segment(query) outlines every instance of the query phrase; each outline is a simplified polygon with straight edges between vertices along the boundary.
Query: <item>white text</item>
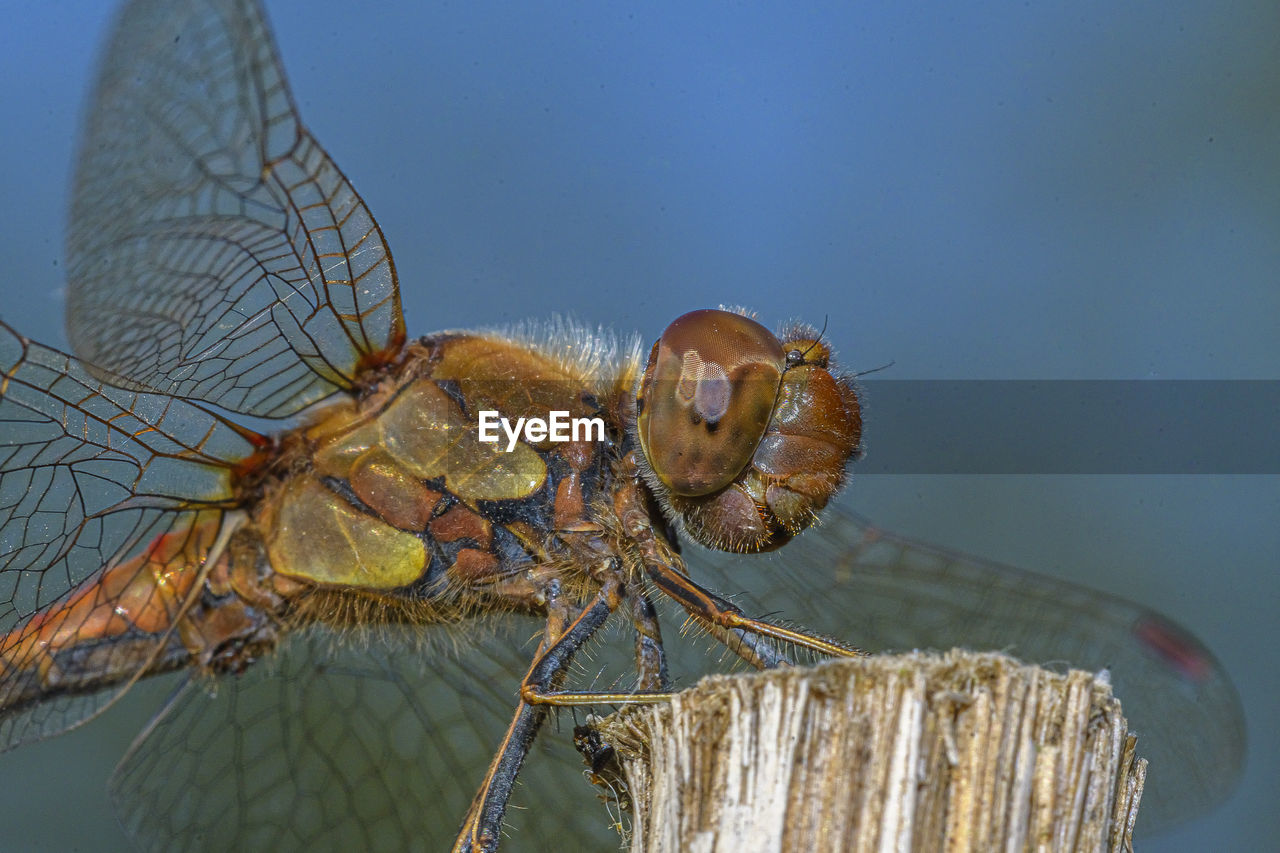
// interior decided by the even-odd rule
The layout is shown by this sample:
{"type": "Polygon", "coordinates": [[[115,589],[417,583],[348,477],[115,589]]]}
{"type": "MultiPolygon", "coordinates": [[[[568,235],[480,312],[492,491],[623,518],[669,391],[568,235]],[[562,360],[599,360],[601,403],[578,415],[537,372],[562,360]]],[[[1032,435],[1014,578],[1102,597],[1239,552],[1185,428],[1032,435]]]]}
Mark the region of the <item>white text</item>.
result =
{"type": "Polygon", "coordinates": [[[507,439],[506,452],[512,452],[521,438],[528,443],[552,442],[605,441],[605,423],[600,417],[584,418],[569,418],[569,411],[551,410],[548,419],[519,417],[513,426],[510,420],[494,410],[481,410],[479,414],[479,438],[481,442],[495,443],[499,441],[499,426],[507,439]]]}

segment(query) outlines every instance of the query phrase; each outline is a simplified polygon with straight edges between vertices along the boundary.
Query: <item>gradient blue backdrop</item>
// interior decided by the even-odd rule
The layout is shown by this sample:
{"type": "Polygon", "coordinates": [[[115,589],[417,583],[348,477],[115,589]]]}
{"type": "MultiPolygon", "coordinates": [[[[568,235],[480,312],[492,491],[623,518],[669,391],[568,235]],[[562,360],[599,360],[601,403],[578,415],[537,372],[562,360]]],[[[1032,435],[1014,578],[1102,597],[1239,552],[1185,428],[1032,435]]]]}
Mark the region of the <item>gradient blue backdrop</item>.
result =
{"type": "MultiPolygon", "coordinates": [[[[303,116],[368,201],[394,248],[411,333],[545,316],[557,311],[653,337],[679,312],[723,302],[749,304],[769,323],[796,315],[821,323],[849,365],[864,369],[895,361],[890,378],[1277,378],[1280,320],[1280,20],[1274,3],[972,3],[943,13],[935,3],[810,4],[803,10],[749,3],[381,3],[374,12],[346,3],[286,0],[268,7],[303,116]]],[[[1242,791],[1214,815],[1144,844],[1144,850],[1263,849],[1280,834],[1277,635],[1280,477],[910,477],[855,477],[850,502],[885,526],[964,550],[1053,573],[1149,603],[1196,630],[1236,678],[1249,713],[1250,758],[1242,791]]],[[[62,344],[62,248],[73,143],[92,67],[108,21],[105,3],[0,3],[0,232],[4,253],[0,313],[35,338],[62,344]]],[[[122,744],[108,729],[137,730],[143,704],[68,737],[0,757],[0,831],[5,849],[104,849],[120,842],[100,790],[122,744]]]]}

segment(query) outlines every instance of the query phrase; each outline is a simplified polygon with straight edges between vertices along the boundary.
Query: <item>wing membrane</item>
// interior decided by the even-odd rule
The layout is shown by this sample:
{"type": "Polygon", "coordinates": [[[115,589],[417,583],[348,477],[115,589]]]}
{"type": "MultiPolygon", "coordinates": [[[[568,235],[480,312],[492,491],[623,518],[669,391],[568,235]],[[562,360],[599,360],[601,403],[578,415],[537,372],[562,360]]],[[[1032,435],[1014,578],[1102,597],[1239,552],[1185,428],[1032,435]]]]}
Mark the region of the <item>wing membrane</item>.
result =
{"type": "MultiPolygon", "coordinates": [[[[47,736],[88,718],[111,696],[64,695],[30,706],[31,679],[41,668],[42,646],[23,641],[22,629],[36,614],[55,612],[105,566],[123,561],[164,535],[188,526],[201,509],[230,497],[230,464],[253,450],[246,439],[208,413],[182,401],[103,385],[73,358],[31,342],[0,323],[0,750],[47,736]]],[[[59,625],[68,648],[79,626],[68,612],[59,625]]],[[[95,667],[111,666],[110,649],[98,649],[95,667]]]]}
{"type": "Polygon", "coordinates": [[[202,400],[244,413],[274,417],[290,414],[338,389],[350,387],[358,370],[396,350],[405,336],[393,263],[382,234],[355,190],[300,122],[260,8],[247,0],[146,1],[129,4],[116,24],[96,86],[76,174],[70,226],[68,332],[78,357],[134,388],[202,400]]]}
{"type": "MultiPolygon", "coordinates": [[[[520,677],[534,648],[516,638],[537,631],[531,620],[475,642],[456,654],[423,643],[421,635],[339,644],[323,632],[291,637],[272,661],[214,684],[191,682],[136,744],[113,778],[110,791],[126,828],[145,850],[174,850],[193,843],[201,849],[278,849],[447,850],[514,708],[520,677]]],[[[579,758],[562,735],[539,739],[514,790],[503,850],[582,849],[608,849],[620,843],[604,808],[565,808],[591,798],[579,758]]]]}

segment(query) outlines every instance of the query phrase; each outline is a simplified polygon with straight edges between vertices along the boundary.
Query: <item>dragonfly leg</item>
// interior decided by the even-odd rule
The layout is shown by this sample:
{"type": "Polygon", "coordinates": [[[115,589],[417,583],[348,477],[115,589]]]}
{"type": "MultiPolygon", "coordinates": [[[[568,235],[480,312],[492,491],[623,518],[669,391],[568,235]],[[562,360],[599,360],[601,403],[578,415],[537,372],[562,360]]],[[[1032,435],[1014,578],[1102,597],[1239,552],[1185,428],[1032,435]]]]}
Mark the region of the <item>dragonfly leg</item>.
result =
{"type": "Polygon", "coordinates": [[[763,636],[743,628],[728,628],[706,621],[699,616],[691,613],[691,617],[702,627],[742,660],[756,669],[772,669],[785,666],[793,665],[794,661],[784,654],[779,645],[772,638],[763,636]]]}
{"type": "MultiPolygon", "coordinates": [[[[636,582],[622,585],[620,598],[626,601],[636,633],[635,657],[637,672],[636,688],[625,692],[598,692],[561,691],[556,689],[557,683],[553,681],[550,687],[538,688],[535,684],[540,680],[527,678],[522,693],[523,700],[530,705],[563,707],[614,704],[652,703],[670,700],[671,695],[665,653],[662,646],[656,609],[649,598],[636,582]]],[[[600,595],[608,596],[608,580],[600,595]]]]}
{"type": "Polygon", "coordinates": [[[535,737],[548,712],[548,704],[529,701],[530,697],[552,692],[562,679],[575,653],[595,632],[619,606],[621,599],[618,582],[614,580],[606,583],[581,611],[561,598],[556,580],[549,585],[547,626],[543,640],[521,686],[521,700],[511,723],[473,801],[453,847],[455,853],[497,850],[504,813],[514,782],[535,737]]]}
{"type": "Polygon", "coordinates": [[[637,585],[628,585],[626,598],[635,630],[635,656],[637,676],[636,689],[647,692],[669,691],[670,687],[666,656],[662,642],[656,609],[650,598],[637,585]]]}
{"type": "Polygon", "coordinates": [[[769,668],[781,664],[784,659],[758,639],[769,638],[834,657],[854,657],[865,654],[860,650],[831,639],[746,616],[739,608],[697,583],[666,561],[652,561],[645,559],[646,570],[656,586],[673,599],[692,617],[705,625],[732,650],[753,665],[769,668]]]}

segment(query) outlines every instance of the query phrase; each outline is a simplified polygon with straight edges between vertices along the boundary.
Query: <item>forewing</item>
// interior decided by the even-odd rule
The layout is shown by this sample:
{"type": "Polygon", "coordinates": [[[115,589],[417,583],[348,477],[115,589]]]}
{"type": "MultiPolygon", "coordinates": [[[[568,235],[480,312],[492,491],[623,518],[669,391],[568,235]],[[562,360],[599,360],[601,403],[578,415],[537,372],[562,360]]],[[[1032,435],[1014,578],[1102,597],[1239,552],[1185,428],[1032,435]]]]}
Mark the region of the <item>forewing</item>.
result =
{"type": "Polygon", "coordinates": [[[404,334],[397,283],[390,254],[374,220],[346,178],[301,124],[261,9],[251,0],[138,0],[125,6],[109,42],[92,100],[75,179],[69,237],[68,332],[77,356],[134,387],[212,402],[230,410],[270,417],[285,416],[353,382],[359,368],[382,361],[400,347],[404,334]]]}
{"type": "Polygon", "coordinates": [[[1239,779],[1244,755],[1244,718],[1238,695],[1224,670],[1208,650],[1185,631],[1148,608],[1094,590],[891,536],[838,507],[828,512],[823,521],[774,555],[760,558],[734,558],[700,551],[692,560],[694,576],[721,591],[744,591],[734,599],[749,612],[773,614],[874,652],[961,647],[976,650],[1003,650],[1030,662],[1110,672],[1112,684],[1151,767],[1138,828],[1148,830],[1185,820],[1222,802],[1239,779]]]}
{"type": "MultiPolygon", "coordinates": [[[[0,750],[57,733],[90,716],[111,696],[66,695],[32,705],[29,680],[44,652],[38,644],[18,643],[23,628],[35,617],[56,609],[105,565],[134,555],[158,537],[188,525],[199,510],[230,496],[229,463],[248,454],[252,447],[242,436],[191,404],[157,395],[141,394],[102,384],[73,358],[25,339],[0,322],[0,750]]],[[[100,648],[82,662],[102,667],[111,665],[110,650],[100,648]]],[[[63,620],[59,634],[73,647],[78,624],[63,620]]]]}
{"type": "MultiPolygon", "coordinates": [[[[338,643],[322,632],[291,638],[274,658],[238,676],[189,684],[136,743],[113,777],[110,791],[126,829],[144,850],[448,850],[516,706],[520,679],[535,648],[538,622],[513,618],[517,624],[480,639],[471,636],[455,654],[448,642],[424,645],[421,636],[384,634],[368,642],[338,643]]],[[[502,850],[609,849],[620,843],[603,805],[597,806],[566,731],[539,738],[513,792],[502,850]]]]}

